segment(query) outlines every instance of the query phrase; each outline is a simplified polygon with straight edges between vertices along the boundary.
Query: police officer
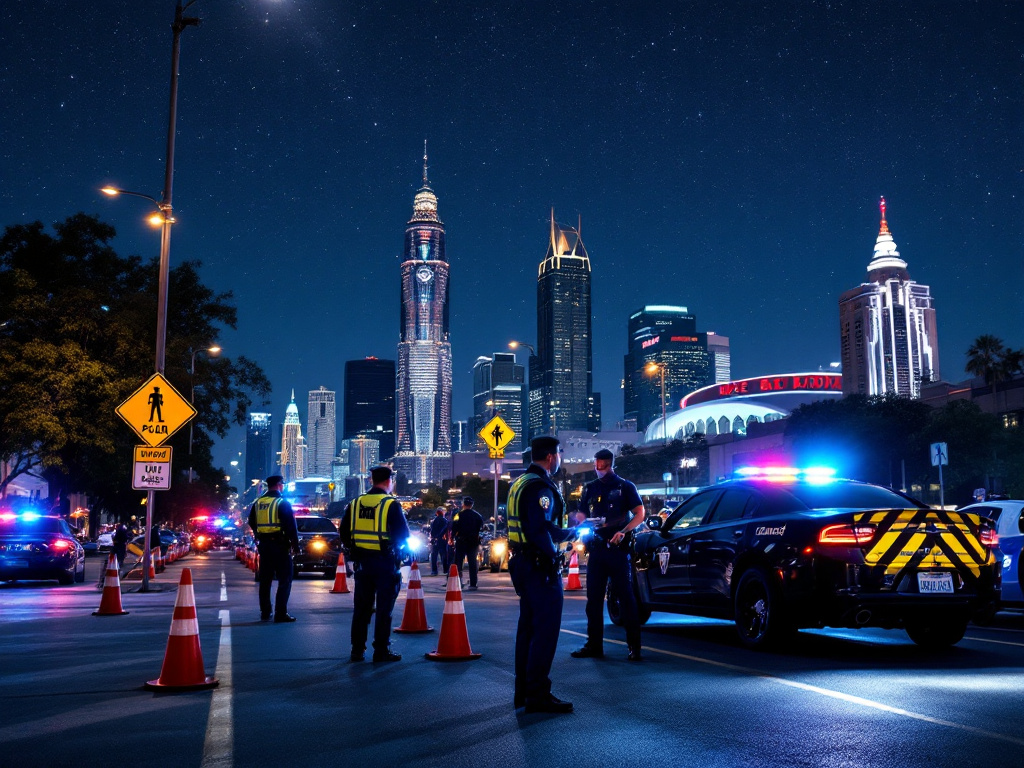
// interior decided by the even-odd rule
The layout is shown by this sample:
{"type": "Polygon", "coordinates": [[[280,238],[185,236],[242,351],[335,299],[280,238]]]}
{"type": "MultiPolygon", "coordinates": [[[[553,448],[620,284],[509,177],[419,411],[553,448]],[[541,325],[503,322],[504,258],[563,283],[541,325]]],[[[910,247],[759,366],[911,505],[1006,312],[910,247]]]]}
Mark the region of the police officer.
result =
{"type": "Polygon", "coordinates": [[[613,597],[618,601],[626,633],[629,661],[641,661],[640,626],[632,581],[632,571],[628,547],[633,529],[642,523],[645,517],[644,507],[634,484],[618,476],[613,469],[613,453],[603,448],[595,454],[595,470],[598,477],[586,485],[581,496],[580,509],[590,518],[602,518],[605,522],[594,530],[587,543],[589,557],[587,565],[587,598],[588,638],[584,646],[570,654],[576,658],[603,658],[604,601],[606,587],[610,581],[613,597]]]}
{"type": "Polygon", "coordinates": [[[446,537],[448,533],[449,524],[445,514],[445,507],[436,507],[435,516],[430,523],[430,541],[431,549],[430,560],[432,577],[438,575],[438,560],[443,572],[447,573],[449,562],[446,537]]]}
{"type": "Polygon", "coordinates": [[[562,496],[551,478],[560,468],[560,447],[556,437],[536,437],[531,444],[533,461],[525,474],[516,479],[509,490],[507,509],[510,552],[509,571],[515,591],[521,598],[515,650],[515,684],[514,703],[517,708],[525,705],[527,712],[567,713],[573,710],[572,704],[551,695],[550,670],[555,653],[560,628],[563,602],[563,590],[559,566],[561,559],[557,544],[571,540],[575,534],[560,527],[564,509],[562,496]]]}
{"type": "Polygon", "coordinates": [[[473,508],[474,500],[471,496],[464,496],[462,509],[453,517],[452,534],[455,544],[455,561],[457,565],[461,584],[463,559],[468,558],[469,564],[469,583],[468,590],[478,590],[478,553],[481,539],[480,535],[483,527],[483,517],[473,508]]]}
{"type": "Polygon", "coordinates": [[[340,524],[340,535],[353,560],[355,586],[353,600],[354,607],[351,629],[351,662],[364,661],[370,619],[376,607],[372,658],[374,662],[389,662],[401,660],[401,655],[390,650],[392,613],[402,582],[400,569],[403,551],[410,534],[402,507],[393,495],[394,485],[393,470],[385,465],[371,469],[372,488],[349,504],[340,524]]]}
{"type": "Polygon", "coordinates": [[[269,621],[271,617],[271,588],[274,577],[279,581],[274,603],[274,621],[278,623],[289,623],[297,620],[286,612],[293,575],[292,552],[297,552],[299,548],[298,534],[293,511],[288,501],[282,498],[283,476],[275,475],[267,478],[267,492],[260,496],[252,506],[248,518],[248,523],[256,536],[259,555],[259,601],[262,621],[269,621]]]}

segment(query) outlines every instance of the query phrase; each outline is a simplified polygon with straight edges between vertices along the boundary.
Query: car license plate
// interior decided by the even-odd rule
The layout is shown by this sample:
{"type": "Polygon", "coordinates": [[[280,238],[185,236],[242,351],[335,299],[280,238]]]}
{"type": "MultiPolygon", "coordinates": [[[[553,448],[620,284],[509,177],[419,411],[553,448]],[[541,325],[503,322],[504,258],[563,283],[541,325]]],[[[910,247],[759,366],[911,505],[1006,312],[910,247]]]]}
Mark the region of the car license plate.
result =
{"type": "Polygon", "coordinates": [[[923,594],[950,594],[954,593],[954,589],[952,575],[948,573],[918,573],[918,580],[919,592],[923,594]]]}
{"type": "Polygon", "coordinates": [[[3,567],[13,569],[22,569],[30,567],[28,561],[23,559],[12,559],[4,558],[0,563],[3,567]]]}

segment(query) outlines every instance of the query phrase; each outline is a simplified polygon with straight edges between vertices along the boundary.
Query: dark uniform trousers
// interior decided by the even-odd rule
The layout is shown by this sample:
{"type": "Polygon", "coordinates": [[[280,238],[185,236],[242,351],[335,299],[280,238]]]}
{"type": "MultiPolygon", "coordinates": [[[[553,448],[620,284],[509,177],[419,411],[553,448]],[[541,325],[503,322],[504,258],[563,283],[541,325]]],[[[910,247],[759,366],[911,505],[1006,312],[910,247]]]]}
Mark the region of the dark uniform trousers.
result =
{"type": "Polygon", "coordinates": [[[390,555],[371,556],[362,557],[353,564],[355,586],[353,598],[353,616],[351,628],[351,640],[353,651],[365,650],[370,620],[376,606],[373,647],[375,651],[385,652],[389,650],[393,610],[401,585],[401,573],[396,570],[394,558],[390,555]]]}
{"type": "Polygon", "coordinates": [[[287,607],[293,576],[293,565],[289,543],[284,537],[264,536],[258,540],[257,545],[259,556],[259,599],[261,614],[266,615],[271,612],[271,592],[272,582],[275,578],[279,581],[274,603],[275,614],[283,617],[287,612],[287,607]]]}
{"type": "Polygon", "coordinates": [[[478,576],[478,557],[479,545],[475,543],[461,542],[456,540],[456,548],[455,563],[457,564],[460,581],[461,583],[462,575],[463,558],[468,558],[469,578],[469,582],[471,586],[477,586],[478,576]]]}
{"type": "Polygon", "coordinates": [[[632,571],[629,552],[595,537],[588,544],[586,616],[588,621],[588,644],[600,648],[603,642],[604,618],[604,602],[606,585],[610,582],[612,595],[618,602],[626,634],[627,644],[630,648],[639,648],[641,642],[639,618],[632,581],[632,571]]]}
{"type": "Polygon", "coordinates": [[[522,689],[515,692],[517,698],[542,699],[550,695],[551,686],[550,673],[560,631],[563,601],[562,579],[555,563],[547,563],[527,553],[514,552],[509,561],[509,573],[516,592],[521,599],[515,651],[515,681],[522,689]]]}

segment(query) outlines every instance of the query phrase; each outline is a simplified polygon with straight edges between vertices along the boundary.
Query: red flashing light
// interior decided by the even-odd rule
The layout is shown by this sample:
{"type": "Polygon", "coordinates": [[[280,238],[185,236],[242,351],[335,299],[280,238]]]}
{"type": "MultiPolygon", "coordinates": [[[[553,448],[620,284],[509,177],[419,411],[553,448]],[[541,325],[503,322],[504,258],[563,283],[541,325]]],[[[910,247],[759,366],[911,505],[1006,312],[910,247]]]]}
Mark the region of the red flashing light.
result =
{"type": "Polygon", "coordinates": [[[825,527],[819,532],[819,544],[856,546],[869,544],[875,533],[875,526],[866,525],[837,524],[825,527]]]}
{"type": "Polygon", "coordinates": [[[69,549],[73,546],[71,542],[65,539],[57,539],[51,543],[51,547],[56,550],[60,551],[69,549]]]}
{"type": "Polygon", "coordinates": [[[999,537],[997,532],[993,529],[985,527],[981,529],[979,535],[979,539],[982,545],[988,548],[993,548],[999,545],[999,537]]]}

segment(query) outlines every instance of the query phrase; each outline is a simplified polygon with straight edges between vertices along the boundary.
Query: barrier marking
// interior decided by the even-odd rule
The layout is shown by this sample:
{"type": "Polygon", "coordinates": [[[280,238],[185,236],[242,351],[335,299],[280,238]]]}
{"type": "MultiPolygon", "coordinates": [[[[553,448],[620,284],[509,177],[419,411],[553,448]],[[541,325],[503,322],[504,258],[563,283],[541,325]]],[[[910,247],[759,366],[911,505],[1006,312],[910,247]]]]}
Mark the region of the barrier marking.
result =
{"type": "Polygon", "coordinates": [[[233,719],[232,648],[230,610],[220,609],[219,616],[222,624],[219,644],[218,659],[214,676],[220,680],[220,686],[213,689],[203,750],[201,768],[233,768],[233,719]]]}
{"type": "Polygon", "coordinates": [[[224,572],[222,570],[221,575],[220,602],[227,601],[227,596],[226,577],[224,572]]]}
{"type": "MultiPolygon", "coordinates": [[[[775,683],[888,713],[902,716],[911,719],[951,728],[1018,745],[1024,745],[1024,739],[989,731],[968,725],[931,717],[926,715],[894,707],[865,698],[783,678],[755,669],[643,645],[642,650],[665,655],[761,678],[775,683]]],[[[561,628],[563,633],[587,639],[587,634],[561,628]]],[[[623,646],[627,645],[624,641],[614,640],[606,637],[604,641],[623,646]]]]}

